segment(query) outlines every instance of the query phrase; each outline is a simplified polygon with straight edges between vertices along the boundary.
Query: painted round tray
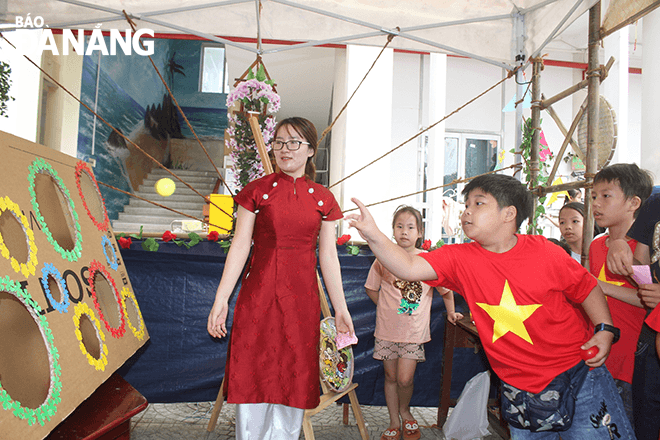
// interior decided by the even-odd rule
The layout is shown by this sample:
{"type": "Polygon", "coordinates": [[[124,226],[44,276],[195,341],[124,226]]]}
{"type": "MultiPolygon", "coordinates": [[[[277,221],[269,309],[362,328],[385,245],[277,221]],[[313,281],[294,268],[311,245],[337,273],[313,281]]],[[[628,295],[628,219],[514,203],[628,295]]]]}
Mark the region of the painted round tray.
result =
{"type": "Polygon", "coordinates": [[[335,392],[342,392],[351,385],[354,368],[354,360],[352,348],[350,345],[338,351],[335,340],[337,334],[334,317],[329,317],[322,320],[320,326],[320,354],[319,361],[322,380],[335,392]]]}

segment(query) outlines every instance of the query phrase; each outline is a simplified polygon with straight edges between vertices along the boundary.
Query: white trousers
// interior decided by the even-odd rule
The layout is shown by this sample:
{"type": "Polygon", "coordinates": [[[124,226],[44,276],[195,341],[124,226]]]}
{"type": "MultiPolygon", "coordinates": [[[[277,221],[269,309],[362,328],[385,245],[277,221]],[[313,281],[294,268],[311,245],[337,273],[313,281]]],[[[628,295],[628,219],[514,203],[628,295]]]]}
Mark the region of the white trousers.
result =
{"type": "Polygon", "coordinates": [[[298,440],[299,438],[303,420],[304,410],[279,404],[260,403],[256,404],[236,404],[236,440],[298,440]]]}

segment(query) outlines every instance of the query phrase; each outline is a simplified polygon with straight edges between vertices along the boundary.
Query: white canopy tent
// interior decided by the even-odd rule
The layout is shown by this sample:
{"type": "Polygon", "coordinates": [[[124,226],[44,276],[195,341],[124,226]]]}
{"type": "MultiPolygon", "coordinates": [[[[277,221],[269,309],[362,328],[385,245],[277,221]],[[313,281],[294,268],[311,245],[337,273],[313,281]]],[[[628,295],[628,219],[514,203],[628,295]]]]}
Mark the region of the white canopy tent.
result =
{"type": "Polygon", "coordinates": [[[128,29],[123,10],[141,27],[160,32],[173,32],[195,35],[260,54],[267,53],[259,47],[237,42],[235,38],[257,38],[259,42],[266,39],[287,42],[267,50],[273,52],[314,45],[349,43],[382,46],[387,35],[395,35],[390,47],[398,49],[450,53],[469,57],[512,70],[522,61],[537,56],[547,44],[594,4],[597,0],[510,0],[467,2],[444,0],[380,0],[369,2],[354,0],[231,0],[215,2],[188,0],[103,0],[32,0],[8,0],[7,21],[20,17],[42,17],[49,28],[128,29]]]}

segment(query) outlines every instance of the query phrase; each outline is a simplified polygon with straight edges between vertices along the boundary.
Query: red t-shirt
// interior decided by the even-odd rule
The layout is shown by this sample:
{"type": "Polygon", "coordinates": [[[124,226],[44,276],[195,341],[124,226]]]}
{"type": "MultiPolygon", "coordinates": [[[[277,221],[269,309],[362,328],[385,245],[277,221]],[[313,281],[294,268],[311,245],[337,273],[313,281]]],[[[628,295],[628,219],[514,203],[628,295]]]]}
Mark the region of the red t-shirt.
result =
{"type": "MultiPolygon", "coordinates": [[[[606,297],[614,325],[621,330],[620,340],[612,346],[609,356],[606,361],[606,366],[614,378],[632,383],[634,364],[634,354],[637,347],[637,343],[646,314],[645,309],[632,305],[611,297],[606,297]]],[[[608,236],[604,235],[594,240],[590,245],[589,254],[590,272],[600,280],[628,288],[636,288],[623,276],[613,274],[607,267],[606,261],[608,249],[606,242],[608,236]]],[[[636,240],[629,240],[628,244],[634,253],[637,244],[636,240]]]]}
{"type": "Polygon", "coordinates": [[[645,321],[649,327],[656,331],[656,332],[660,332],[660,307],[655,307],[648,316],[645,321]]]}
{"type": "Polygon", "coordinates": [[[528,392],[537,393],[544,389],[556,376],[576,365],[580,360],[581,347],[592,335],[584,318],[568,300],[578,303],[584,301],[597,284],[595,279],[560,247],[540,236],[517,235],[518,241],[512,249],[504,253],[495,253],[485,250],[477,242],[455,245],[447,245],[435,251],[421,255],[434,269],[439,279],[426,282],[434,286],[440,285],[462,293],[468,304],[492,368],[503,381],[528,392]]]}

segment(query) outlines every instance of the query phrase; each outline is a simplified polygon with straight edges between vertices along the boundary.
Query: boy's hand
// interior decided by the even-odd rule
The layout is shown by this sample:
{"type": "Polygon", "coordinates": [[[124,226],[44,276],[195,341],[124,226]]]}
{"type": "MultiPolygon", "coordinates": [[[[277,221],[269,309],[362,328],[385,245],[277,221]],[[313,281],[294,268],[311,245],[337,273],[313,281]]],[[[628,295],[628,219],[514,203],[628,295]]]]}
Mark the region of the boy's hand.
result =
{"type": "Polygon", "coordinates": [[[592,336],[580,349],[586,350],[594,346],[597,346],[599,350],[598,354],[592,358],[584,362],[591,368],[595,368],[603,365],[609,354],[614,336],[610,331],[599,331],[592,336]]]}
{"type": "Polygon", "coordinates": [[[355,198],[350,199],[357,205],[360,211],[360,214],[350,214],[344,217],[344,220],[348,220],[349,226],[354,228],[359,232],[360,236],[368,242],[375,237],[375,236],[379,231],[372,216],[362,202],[355,198]]]}
{"type": "Polygon", "coordinates": [[[633,253],[626,240],[622,239],[610,240],[608,244],[609,249],[607,255],[607,265],[609,270],[613,273],[625,276],[631,276],[633,273],[632,269],[633,263],[633,253]]]}
{"type": "Polygon", "coordinates": [[[639,285],[638,292],[640,296],[642,303],[647,307],[651,308],[655,308],[660,302],[660,284],[654,284],[645,284],[639,285]]]}
{"type": "Polygon", "coordinates": [[[463,314],[456,312],[448,312],[447,317],[448,321],[454,325],[456,325],[456,323],[464,317],[463,314]]]}

